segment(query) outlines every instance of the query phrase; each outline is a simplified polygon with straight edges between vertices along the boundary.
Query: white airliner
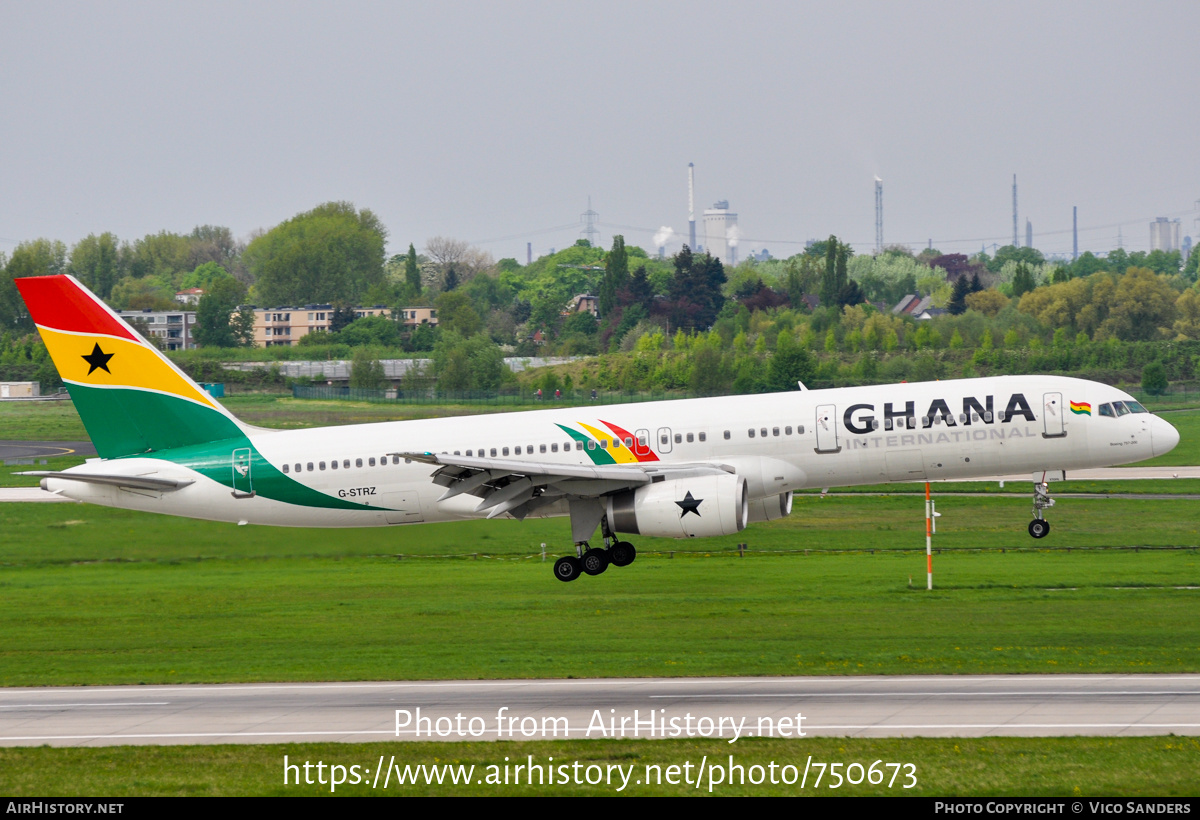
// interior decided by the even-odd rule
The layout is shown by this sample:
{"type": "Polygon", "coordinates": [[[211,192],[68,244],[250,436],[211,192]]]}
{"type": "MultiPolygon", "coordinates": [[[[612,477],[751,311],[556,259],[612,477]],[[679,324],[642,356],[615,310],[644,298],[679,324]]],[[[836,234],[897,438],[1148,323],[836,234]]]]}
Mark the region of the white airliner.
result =
{"type": "Polygon", "coordinates": [[[683,538],[725,535],[790,514],[793,492],[807,488],[1028,474],[1034,483],[1033,538],[1049,533],[1047,481],[1075,470],[1135,462],[1168,452],[1179,442],[1178,431],[1121,391],[1099,383],[1064,377],[1013,376],[618,405],[571,407],[473,417],[377,423],[306,430],[266,430],[239,421],[69,275],[16,279],[19,288],[101,458],[62,472],[41,472],[43,489],[95,504],[242,524],[319,527],[363,527],[482,518],[569,515],[576,553],[557,560],[553,572],[562,581],[632,563],[637,552],[620,534],[683,538]],[[599,528],[604,547],[589,546],[599,528]]]}

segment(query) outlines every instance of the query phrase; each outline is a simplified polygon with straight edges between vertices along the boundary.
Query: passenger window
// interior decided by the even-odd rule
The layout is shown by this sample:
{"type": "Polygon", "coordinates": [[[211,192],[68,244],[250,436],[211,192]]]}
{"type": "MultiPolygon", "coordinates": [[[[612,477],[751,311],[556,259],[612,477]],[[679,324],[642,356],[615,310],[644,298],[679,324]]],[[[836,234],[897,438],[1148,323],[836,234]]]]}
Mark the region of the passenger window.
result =
{"type": "Polygon", "coordinates": [[[760,433],[761,436],[765,438],[767,435],[767,428],[761,428],[760,433]]]}
{"type": "Polygon", "coordinates": [[[729,430],[725,430],[723,433],[723,438],[726,440],[730,440],[731,436],[731,432],[729,430]]]}
{"type": "Polygon", "coordinates": [[[294,471],[298,473],[302,471],[302,466],[299,462],[294,465],[294,471]]]}
{"type": "Polygon", "coordinates": [[[472,455],[472,450],[468,449],[466,452],[466,456],[469,457],[473,456],[472,455]]]}
{"type": "Polygon", "coordinates": [[[698,435],[699,441],[704,442],[706,441],[706,433],[701,431],[698,435]]]}
{"type": "Polygon", "coordinates": [[[285,463],[285,464],[282,465],[282,472],[286,474],[289,473],[289,465],[285,463]]]}
{"type": "Polygon", "coordinates": [[[693,441],[694,437],[692,433],[688,433],[687,435],[686,433],[686,441],[689,443],[693,443],[693,441]]]}
{"type": "Polygon", "coordinates": [[[369,457],[368,464],[372,467],[376,466],[376,462],[374,457],[369,457]]]}
{"type": "MultiPolygon", "coordinates": [[[[392,455],[392,463],[397,466],[400,462],[400,457],[397,455],[392,455]]],[[[406,458],[405,463],[411,463],[411,461],[406,458]]]]}
{"type": "Polygon", "coordinates": [[[985,411],[984,416],[984,421],[990,423],[993,419],[993,414],[989,411],[985,411]]]}
{"type": "Polygon", "coordinates": [[[590,440],[587,442],[587,446],[588,450],[592,450],[596,449],[596,444],[594,440],[590,440]]]}
{"type": "Polygon", "coordinates": [[[663,447],[669,444],[669,437],[665,434],[660,436],[660,442],[663,447]]]}
{"type": "MultiPolygon", "coordinates": [[[[575,441],[575,450],[579,451],[583,450],[583,442],[579,441],[575,441]]],[[[570,449],[570,445],[569,442],[566,446],[567,449],[570,449]]]]}
{"type": "Polygon", "coordinates": [[[539,452],[542,453],[546,453],[547,451],[547,447],[545,444],[541,444],[540,446],[539,444],[539,452]]]}
{"type": "Polygon", "coordinates": [[[648,444],[647,437],[644,435],[638,437],[638,441],[641,447],[646,447],[648,444]]]}
{"type": "Polygon", "coordinates": [[[551,452],[555,452],[556,454],[559,450],[559,446],[558,443],[552,443],[551,446],[551,452]]]}
{"type": "Polygon", "coordinates": [[[496,457],[497,453],[497,452],[496,448],[491,448],[490,451],[490,456],[492,457],[496,457]]]}
{"type": "Polygon", "coordinates": [[[382,457],[381,457],[379,462],[380,466],[386,466],[388,459],[386,455],[382,457]]]}
{"type": "Polygon", "coordinates": [[[332,460],[330,464],[331,469],[338,469],[340,463],[336,460],[332,460]]]}
{"type": "Polygon", "coordinates": [[[677,444],[682,443],[682,435],[678,433],[677,433],[675,434],[674,435],[674,442],[677,444]]]}
{"type": "Polygon", "coordinates": [[[603,439],[600,441],[600,445],[602,449],[607,449],[608,445],[608,441],[607,439],[603,439]]]}
{"type": "Polygon", "coordinates": [[[798,425],[797,432],[798,434],[803,435],[805,431],[805,429],[803,425],[799,426],[798,425]]]}
{"type": "MultiPolygon", "coordinates": [[[[785,435],[789,435],[788,436],[792,435],[793,431],[792,427],[787,425],[784,429],[785,435]]],[[[890,429],[890,423],[887,428],[890,429]]]]}
{"type": "Polygon", "coordinates": [[[884,430],[892,430],[894,425],[893,419],[889,418],[885,418],[884,425],[884,430]]]}
{"type": "Polygon", "coordinates": [[[312,462],[308,462],[307,465],[307,470],[309,471],[313,471],[314,469],[314,465],[312,462]]]}
{"type": "Polygon", "coordinates": [[[755,431],[753,428],[749,428],[751,429],[748,429],[748,437],[750,438],[754,438],[755,436],[755,431]]]}
{"type": "Polygon", "coordinates": [[[618,439],[613,439],[612,441],[612,445],[613,449],[619,449],[621,445],[620,440],[618,439]]]}
{"type": "Polygon", "coordinates": [[[776,427],[772,428],[772,435],[775,436],[779,436],[780,434],[780,429],[779,427],[776,427]]]}
{"type": "Polygon", "coordinates": [[[326,468],[326,464],[324,461],[320,461],[318,465],[319,466],[319,470],[324,471],[326,468]]]}
{"type": "Polygon", "coordinates": [[[359,468],[363,467],[363,461],[360,457],[355,460],[355,466],[359,468]]]}
{"type": "Polygon", "coordinates": [[[633,448],[633,441],[632,437],[626,437],[624,440],[626,447],[633,448]]]}
{"type": "Polygon", "coordinates": [[[508,447],[504,447],[503,449],[502,447],[502,455],[504,456],[508,456],[509,454],[509,449],[508,447]]]}
{"type": "Polygon", "coordinates": [[[1110,404],[1106,403],[1101,405],[1100,406],[1098,412],[1099,416],[1110,417],[1116,417],[1110,404]]]}
{"type": "Polygon", "coordinates": [[[345,469],[349,469],[350,467],[350,460],[348,459],[344,459],[343,462],[343,468],[345,469]]]}

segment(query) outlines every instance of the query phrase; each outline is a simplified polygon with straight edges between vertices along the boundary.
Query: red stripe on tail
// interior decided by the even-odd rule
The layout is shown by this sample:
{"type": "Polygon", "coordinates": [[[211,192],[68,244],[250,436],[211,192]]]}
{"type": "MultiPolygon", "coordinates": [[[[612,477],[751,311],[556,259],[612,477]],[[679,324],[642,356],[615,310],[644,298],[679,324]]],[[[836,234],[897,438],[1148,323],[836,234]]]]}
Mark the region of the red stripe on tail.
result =
{"type": "Polygon", "coordinates": [[[36,324],[60,331],[104,334],[139,341],[130,329],[89,293],[73,277],[66,275],[23,277],[14,280],[36,324]]]}

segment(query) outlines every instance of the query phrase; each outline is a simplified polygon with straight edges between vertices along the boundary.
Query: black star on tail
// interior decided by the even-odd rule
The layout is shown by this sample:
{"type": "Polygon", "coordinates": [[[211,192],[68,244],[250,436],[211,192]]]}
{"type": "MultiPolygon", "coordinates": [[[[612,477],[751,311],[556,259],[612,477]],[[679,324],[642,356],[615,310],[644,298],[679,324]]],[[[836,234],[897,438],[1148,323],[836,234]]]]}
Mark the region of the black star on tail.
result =
{"type": "Polygon", "coordinates": [[[690,491],[686,495],[684,500],[675,502],[683,511],[680,516],[681,518],[690,512],[695,514],[701,518],[698,508],[703,499],[694,499],[690,491]]]}
{"type": "Polygon", "coordinates": [[[91,354],[81,356],[90,366],[88,373],[89,376],[97,369],[101,369],[111,375],[108,365],[109,360],[116,354],[107,354],[102,351],[98,343],[96,343],[91,354]]]}

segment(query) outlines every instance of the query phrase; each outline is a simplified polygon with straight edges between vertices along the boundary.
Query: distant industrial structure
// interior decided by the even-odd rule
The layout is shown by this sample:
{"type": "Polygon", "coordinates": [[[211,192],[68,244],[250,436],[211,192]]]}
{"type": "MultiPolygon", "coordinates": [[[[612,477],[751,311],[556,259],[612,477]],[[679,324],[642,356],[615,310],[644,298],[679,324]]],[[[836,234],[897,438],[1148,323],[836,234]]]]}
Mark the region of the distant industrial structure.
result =
{"type": "Polygon", "coordinates": [[[1074,262],[1078,257],[1078,231],[1077,210],[1077,206],[1073,206],[1073,244],[1072,259],[1074,262]]]}
{"type": "Polygon", "coordinates": [[[1159,217],[1150,223],[1150,251],[1159,250],[1166,252],[1181,251],[1181,223],[1179,219],[1171,220],[1165,217],[1159,217]]]}
{"type": "Polygon", "coordinates": [[[689,231],[689,248],[694,251],[697,250],[696,243],[696,229],[694,199],[694,163],[689,163],[688,168],[688,197],[689,231]]]}
{"type": "Polygon", "coordinates": [[[1031,248],[1033,247],[1033,239],[1032,241],[1033,234],[1031,222],[1027,217],[1026,224],[1026,247],[1031,248]]]}
{"type": "Polygon", "coordinates": [[[599,247],[600,232],[596,226],[598,220],[599,214],[592,209],[590,195],[588,198],[588,209],[581,215],[580,220],[585,226],[581,231],[581,236],[587,240],[591,247],[599,247]]]}
{"type": "Polygon", "coordinates": [[[1014,173],[1012,188],[1012,209],[1013,231],[1013,247],[1019,247],[1018,222],[1018,198],[1017,177],[1014,173]]]}
{"type": "Polygon", "coordinates": [[[875,251],[877,255],[883,252],[883,202],[882,181],[877,175],[875,178],[875,251]]]}
{"type": "Polygon", "coordinates": [[[727,200],[718,200],[712,208],[704,210],[705,246],[708,253],[722,261],[726,265],[735,266],[738,230],[737,225],[737,214],[731,211],[727,200]]]}

